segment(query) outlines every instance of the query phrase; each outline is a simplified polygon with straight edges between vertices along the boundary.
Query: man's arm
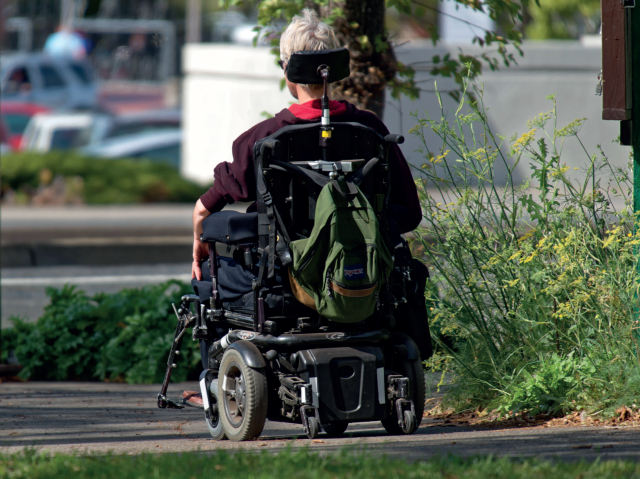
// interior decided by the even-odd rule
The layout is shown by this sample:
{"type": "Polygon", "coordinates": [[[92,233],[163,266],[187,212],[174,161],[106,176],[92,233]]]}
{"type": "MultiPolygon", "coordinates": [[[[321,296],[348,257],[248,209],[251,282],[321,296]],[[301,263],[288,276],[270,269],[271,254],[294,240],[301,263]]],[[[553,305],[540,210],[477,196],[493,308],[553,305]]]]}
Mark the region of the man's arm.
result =
{"type": "Polygon", "coordinates": [[[196,203],[193,213],[193,229],[194,233],[193,252],[192,275],[192,279],[202,280],[202,273],[200,265],[201,261],[207,258],[209,254],[208,244],[200,242],[200,237],[203,232],[203,228],[202,224],[205,218],[211,214],[199,199],[196,203]]]}

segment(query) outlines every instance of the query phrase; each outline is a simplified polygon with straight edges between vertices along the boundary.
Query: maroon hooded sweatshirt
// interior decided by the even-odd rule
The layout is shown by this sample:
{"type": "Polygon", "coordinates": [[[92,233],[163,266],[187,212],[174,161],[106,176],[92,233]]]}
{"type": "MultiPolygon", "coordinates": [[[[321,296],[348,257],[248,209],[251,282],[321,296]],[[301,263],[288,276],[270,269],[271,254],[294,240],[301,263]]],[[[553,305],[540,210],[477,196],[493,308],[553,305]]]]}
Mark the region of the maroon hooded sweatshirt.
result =
{"type": "MultiPolygon", "coordinates": [[[[262,121],[239,136],[234,142],[232,148],[233,162],[223,162],[214,167],[214,184],[200,199],[207,210],[212,213],[219,211],[227,204],[231,204],[237,201],[248,202],[256,200],[256,185],[253,164],[253,146],[257,140],[264,138],[289,125],[316,122],[321,118],[321,107],[320,100],[314,100],[301,105],[294,104],[278,113],[272,118],[262,121]]],[[[389,151],[389,159],[391,174],[391,192],[390,203],[404,208],[402,219],[398,222],[402,233],[411,231],[418,226],[422,218],[422,214],[416,188],[407,162],[398,146],[393,144],[389,151]]],[[[332,122],[356,122],[371,128],[382,136],[388,135],[389,131],[381,120],[371,112],[360,110],[346,101],[330,101],[330,111],[332,122]]]]}

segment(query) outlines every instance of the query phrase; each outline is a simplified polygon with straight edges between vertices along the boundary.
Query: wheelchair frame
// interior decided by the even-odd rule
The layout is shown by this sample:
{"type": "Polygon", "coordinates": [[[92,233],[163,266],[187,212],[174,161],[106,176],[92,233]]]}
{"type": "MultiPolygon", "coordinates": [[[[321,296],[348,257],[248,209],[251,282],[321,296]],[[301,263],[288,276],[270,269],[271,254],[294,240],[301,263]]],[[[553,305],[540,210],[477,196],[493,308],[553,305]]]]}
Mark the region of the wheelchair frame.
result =
{"type": "Polygon", "coordinates": [[[409,264],[396,264],[390,280],[401,294],[397,300],[389,287],[376,316],[355,325],[328,322],[317,315],[267,316],[264,294],[275,280],[277,264],[283,272],[292,261],[287,246],[293,235],[304,236],[305,227],[312,221],[313,189],[340,179],[348,186],[355,184],[368,191],[374,209],[385,225],[390,174],[387,157],[389,147],[404,140],[399,134],[382,137],[365,126],[355,123],[330,124],[327,89],[331,71],[338,71],[344,61],[344,48],[334,52],[298,52],[291,57],[291,69],[298,68],[298,83],[311,83],[314,68],[324,85],[323,112],[321,123],[288,126],[255,144],[254,151],[258,211],[256,230],[233,238],[233,231],[214,240],[203,237],[209,244],[210,258],[211,294],[209,299],[196,295],[184,295],[176,312],[178,323],[168,360],[168,368],[158,400],[158,408],[182,408],[187,403],[166,398],[172,368],[176,367],[182,340],[188,327],[193,327],[193,340],[200,339],[204,370],[199,379],[207,423],[213,437],[246,440],[260,435],[265,420],[301,423],[308,437],[315,438],[321,429],[331,436],[341,435],[350,422],[381,420],[389,433],[413,433],[419,426],[424,408],[425,386],[419,348],[411,338],[397,329],[394,311],[408,298],[407,285],[411,280],[409,264]],[[216,243],[223,243],[244,261],[247,268],[257,265],[258,273],[252,284],[253,313],[234,311],[224,306],[219,294],[216,243]],[[330,142],[345,133],[369,136],[376,141],[377,157],[361,160],[337,158],[329,150],[330,142]],[[322,159],[310,161],[286,161],[297,158],[286,139],[316,131],[322,159]],[[310,218],[296,225],[295,195],[304,197],[305,189],[310,199],[307,208],[310,218]],[[287,201],[271,194],[283,182],[288,183],[290,192],[288,214],[283,214],[287,201]],[[293,177],[304,178],[305,188],[295,194],[293,177]],[[228,333],[213,341],[212,328],[229,329],[228,333]]]}

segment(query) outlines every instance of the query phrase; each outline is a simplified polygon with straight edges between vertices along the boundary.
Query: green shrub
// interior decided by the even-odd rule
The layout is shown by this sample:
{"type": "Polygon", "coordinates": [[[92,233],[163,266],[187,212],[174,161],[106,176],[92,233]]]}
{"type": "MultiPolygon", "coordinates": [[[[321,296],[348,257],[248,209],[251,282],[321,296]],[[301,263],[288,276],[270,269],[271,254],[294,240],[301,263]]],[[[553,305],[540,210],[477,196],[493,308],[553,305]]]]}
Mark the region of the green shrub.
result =
{"type": "MultiPolygon", "coordinates": [[[[59,290],[51,288],[46,290],[51,302],[45,307],[44,315],[34,323],[29,323],[17,318],[11,318],[15,327],[2,330],[3,356],[13,349],[22,367],[21,377],[37,380],[123,380],[129,383],[146,383],[161,382],[164,376],[169,349],[173,338],[177,321],[171,304],[179,302],[181,295],[191,292],[191,287],[177,281],[169,281],[159,285],[145,286],[139,289],[125,289],[113,294],[99,293],[91,297],[73,287],[68,285],[59,290]]],[[[172,373],[172,380],[179,381],[197,377],[201,369],[199,347],[188,336],[183,342],[180,366],[172,373]]]]}
{"type": "Polygon", "coordinates": [[[144,160],[107,160],[84,157],[74,152],[54,151],[44,154],[33,152],[14,153],[3,156],[0,166],[2,196],[6,197],[7,193],[13,192],[26,202],[51,183],[54,178],[62,178],[67,183],[66,188],[71,190],[87,203],[96,204],[155,202],[194,202],[205,192],[207,188],[184,179],[171,166],[161,163],[144,160]]]}
{"type": "Polygon", "coordinates": [[[640,375],[638,367],[637,304],[639,233],[634,234],[634,215],[630,212],[631,182],[627,171],[613,167],[599,147],[599,155],[585,155],[586,169],[577,177],[561,160],[563,143],[577,137],[584,118],[559,129],[556,125],[556,105],[552,95],[553,109],[528,122],[528,133],[511,138],[507,154],[503,139],[490,130],[480,90],[475,88],[474,97],[479,100],[460,104],[452,123],[447,120],[443,111],[440,120],[422,117],[412,131],[422,139],[427,160],[418,183],[427,227],[421,229],[420,247],[431,267],[437,287],[428,290],[433,335],[441,350],[432,363],[448,359],[457,379],[446,400],[457,410],[487,407],[503,412],[563,413],[580,408],[611,413],[618,405],[631,403],[640,391],[640,375]],[[517,164],[528,160],[533,183],[515,185],[511,176],[517,164]],[[432,153],[424,140],[424,129],[432,129],[442,140],[439,153],[432,153]],[[497,164],[505,167],[509,178],[503,188],[495,185],[494,171],[497,164]],[[626,205],[619,212],[614,208],[613,198],[626,205]]]}

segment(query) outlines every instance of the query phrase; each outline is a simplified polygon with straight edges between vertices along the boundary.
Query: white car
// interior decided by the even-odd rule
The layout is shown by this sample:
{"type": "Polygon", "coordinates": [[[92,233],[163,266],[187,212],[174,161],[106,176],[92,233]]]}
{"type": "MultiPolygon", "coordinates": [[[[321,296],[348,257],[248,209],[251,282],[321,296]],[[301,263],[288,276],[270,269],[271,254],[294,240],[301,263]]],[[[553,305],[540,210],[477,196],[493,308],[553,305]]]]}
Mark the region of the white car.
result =
{"type": "Polygon", "coordinates": [[[98,94],[92,66],[87,61],[68,58],[51,57],[42,53],[33,53],[29,54],[3,54],[0,60],[0,84],[2,100],[7,100],[34,103],[54,109],[94,109],[98,102],[98,94]]]}
{"type": "Polygon", "coordinates": [[[22,137],[20,148],[22,150],[30,150],[44,152],[55,150],[68,149],[80,146],[78,143],[81,133],[91,126],[94,118],[94,114],[72,113],[41,113],[33,116],[27,126],[22,137]]]}
{"type": "Polygon", "coordinates": [[[117,137],[133,135],[138,133],[171,129],[179,129],[181,125],[181,111],[178,109],[163,109],[161,110],[151,110],[117,115],[97,114],[90,128],[84,131],[78,139],[76,146],[92,145],[101,143],[109,139],[117,137]]]}
{"type": "Polygon", "coordinates": [[[99,144],[86,146],[79,151],[84,155],[98,157],[106,159],[135,158],[146,159],[166,163],[179,170],[180,165],[182,138],[182,131],[178,129],[168,129],[160,131],[150,131],[108,139],[99,144]]]}

